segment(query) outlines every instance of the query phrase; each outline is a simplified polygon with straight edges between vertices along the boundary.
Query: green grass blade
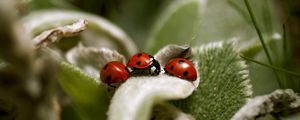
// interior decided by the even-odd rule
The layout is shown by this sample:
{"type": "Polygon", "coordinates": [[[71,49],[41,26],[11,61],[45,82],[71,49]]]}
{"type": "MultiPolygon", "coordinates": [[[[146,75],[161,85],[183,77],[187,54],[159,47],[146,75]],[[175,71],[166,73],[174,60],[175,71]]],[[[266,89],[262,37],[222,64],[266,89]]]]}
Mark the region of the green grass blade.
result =
{"type": "Polygon", "coordinates": [[[283,55],[287,60],[288,62],[289,60],[290,56],[289,58],[288,46],[288,42],[286,32],[286,27],[284,23],[282,27],[283,29],[283,54],[285,55],[283,55]]]}
{"type": "MultiPolygon", "coordinates": [[[[253,24],[255,28],[258,35],[260,41],[262,45],[266,55],[270,64],[273,65],[274,65],[272,60],[271,57],[270,52],[268,50],[267,46],[266,46],[264,38],[263,39],[262,33],[259,27],[258,26],[257,21],[256,23],[255,17],[252,11],[252,9],[248,1],[249,0],[244,0],[244,2],[246,6],[248,11],[253,24]]],[[[279,85],[282,89],[282,86],[283,88],[282,83],[280,79],[279,76],[275,70],[274,72],[275,76],[279,85]]]]}
{"type": "Polygon", "coordinates": [[[300,74],[299,74],[295,72],[294,72],[284,69],[271,65],[266,64],[255,60],[245,56],[241,55],[239,56],[246,60],[250,61],[254,63],[259,64],[261,65],[272,69],[275,70],[287,73],[291,75],[293,75],[299,77],[300,77],[300,74]]]}
{"type": "Polygon", "coordinates": [[[273,62],[271,58],[270,54],[265,43],[265,41],[262,35],[262,33],[259,27],[258,26],[258,25],[255,19],[254,15],[252,11],[252,9],[248,1],[249,0],[244,0],[245,4],[250,15],[250,17],[255,28],[258,35],[260,41],[262,45],[267,57],[270,64],[273,64],[273,62]]]}

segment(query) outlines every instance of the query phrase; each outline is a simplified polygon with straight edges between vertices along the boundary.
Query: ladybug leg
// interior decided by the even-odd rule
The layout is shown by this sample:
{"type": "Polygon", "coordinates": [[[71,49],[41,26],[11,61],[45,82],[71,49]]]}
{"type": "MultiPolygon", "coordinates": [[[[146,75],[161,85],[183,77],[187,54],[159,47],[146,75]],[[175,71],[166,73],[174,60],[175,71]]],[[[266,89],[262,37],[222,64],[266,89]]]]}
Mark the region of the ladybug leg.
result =
{"type": "Polygon", "coordinates": [[[107,84],[109,87],[115,88],[117,87],[110,84],[107,84]]]}
{"type": "Polygon", "coordinates": [[[148,73],[150,73],[150,75],[155,75],[154,71],[153,73],[153,68],[152,66],[149,70],[148,68],[148,73]]]}
{"type": "Polygon", "coordinates": [[[156,68],[155,67],[151,67],[149,70],[150,74],[153,75],[158,75],[157,72],[156,68]]]}
{"type": "Polygon", "coordinates": [[[158,61],[156,60],[154,60],[154,64],[153,65],[155,69],[154,73],[155,71],[155,74],[159,75],[158,74],[160,73],[161,69],[161,67],[158,61]]]}
{"type": "Polygon", "coordinates": [[[168,72],[165,67],[163,70],[164,73],[168,74],[168,72]]]}
{"type": "Polygon", "coordinates": [[[135,70],[134,69],[130,67],[127,67],[128,72],[131,73],[135,70]]]}

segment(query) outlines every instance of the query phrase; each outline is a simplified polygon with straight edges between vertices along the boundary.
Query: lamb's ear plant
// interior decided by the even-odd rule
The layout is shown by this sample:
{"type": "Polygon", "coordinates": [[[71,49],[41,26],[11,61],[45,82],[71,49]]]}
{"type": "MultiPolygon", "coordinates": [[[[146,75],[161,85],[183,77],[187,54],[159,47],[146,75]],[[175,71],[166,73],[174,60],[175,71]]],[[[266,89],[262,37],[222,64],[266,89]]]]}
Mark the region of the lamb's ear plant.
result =
{"type": "MultiPolygon", "coordinates": [[[[259,96],[253,98],[246,103],[231,119],[232,120],[252,120],[260,118],[265,116],[269,114],[277,116],[281,115],[286,116],[295,113],[299,112],[300,104],[300,96],[295,93],[294,92],[294,91],[290,89],[282,90],[279,89],[267,95],[259,96]]],[[[278,119],[280,118],[276,118],[274,119],[278,119]]]]}
{"type": "Polygon", "coordinates": [[[112,50],[108,48],[103,48],[85,47],[81,44],[76,47],[72,48],[66,55],[66,57],[67,61],[75,65],[83,70],[83,71],[97,79],[100,79],[99,72],[100,69],[103,68],[106,63],[112,61],[118,61],[124,64],[125,64],[126,60],[124,56],[115,50],[112,50]]]}
{"type": "MultiPolygon", "coordinates": [[[[152,107],[156,106],[169,100],[175,100],[174,105],[180,108],[184,112],[193,116],[185,115],[187,120],[191,118],[200,119],[230,119],[246,101],[246,100],[250,98],[252,93],[251,86],[249,83],[248,72],[245,64],[238,55],[238,51],[234,48],[232,43],[224,43],[221,42],[217,43],[213,43],[194,48],[192,50],[191,55],[194,56],[193,60],[198,64],[197,69],[198,71],[199,81],[194,82],[194,84],[186,80],[174,77],[164,74],[157,76],[149,77],[132,77],[119,88],[112,99],[109,109],[109,120],[127,120],[131,119],[142,120],[150,118],[152,107]],[[219,114],[221,116],[216,116],[215,114],[219,114]]],[[[152,114],[152,118],[160,117],[156,110],[156,114],[152,114]]],[[[170,118],[182,117],[176,114],[170,118]]],[[[171,54],[167,54],[170,56],[175,56],[171,54]]],[[[167,46],[171,48],[175,46],[167,46]]],[[[163,48],[165,52],[167,48],[163,48]]],[[[163,54],[163,52],[159,52],[158,53],[163,54]]],[[[181,111],[180,114],[184,114],[181,111]]]]}
{"type": "MultiPolygon", "coordinates": [[[[253,90],[250,83],[248,67],[242,58],[255,62],[250,57],[254,57],[263,47],[266,51],[266,45],[262,39],[262,45],[256,44],[245,51],[239,49],[238,45],[234,41],[224,42],[213,42],[194,46],[192,39],[201,41],[196,37],[207,0],[193,0],[175,1],[162,15],[152,30],[152,36],[148,37],[147,52],[155,53],[154,58],[158,60],[162,70],[158,76],[132,76],[125,82],[114,89],[114,93],[110,93],[106,85],[99,81],[99,70],[109,61],[119,61],[126,65],[126,58],[137,52],[137,48],[130,38],[121,30],[103,18],[81,12],[60,10],[50,10],[31,13],[20,21],[17,21],[13,13],[13,3],[8,0],[2,0],[0,4],[0,20],[1,25],[0,29],[1,41],[6,44],[0,44],[0,119],[51,120],[59,119],[59,107],[67,104],[72,106],[81,119],[94,120],[102,119],[115,120],[163,120],[167,119],[182,120],[253,120],[262,116],[270,114],[279,119],[278,115],[290,115],[285,113],[299,112],[300,100],[298,95],[291,90],[279,90],[267,95],[251,98],[253,90]],[[194,81],[190,81],[166,74],[163,68],[170,59],[178,57],[185,58],[191,61],[196,69],[198,78],[194,81]],[[65,103],[61,102],[61,96],[56,96],[58,85],[70,101],[65,103]],[[61,50],[58,42],[69,40],[72,44],[69,49],[61,50]],[[25,31],[17,31],[18,22],[22,23],[25,27],[25,31]],[[1,117],[1,111],[5,111],[5,116],[1,117]],[[30,44],[20,44],[25,41],[30,44]],[[29,35],[33,36],[31,42],[29,35]],[[184,40],[189,41],[184,44],[184,40]]],[[[298,76],[298,74],[272,65],[262,64],[273,69],[298,76]]],[[[252,15],[247,21],[254,20],[252,15]]],[[[258,31],[260,39],[263,35],[258,31]]]]}
{"type": "MultiPolygon", "coordinates": [[[[198,63],[197,71],[198,70],[201,80],[197,89],[193,93],[193,94],[185,99],[174,102],[176,106],[180,108],[184,112],[190,114],[197,119],[227,119],[231,118],[238,109],[245,103],[247,99],[251,97],[252,92],[250,82],[249,84],[248,71],[246,65],[243,60],[239,56],[239,50],[231,43],[217,43],[205,44],[201,46],[194,46],[191,54],[194,58],[193,60],[198,63]]],[[[180,16],[181,11],[180,10],[181,7],[178,7],[178,11],[174,12],[167,17],[164,17],[164,19],[158,22],[158,27],[156,26],[154,30],[154,37],[152,37],[150,43],[156,43],[157,46],[151,48],[150,51],[154,51],[158,49],[158,46],[163,46],[165,42],[170,43],[174,43],[183,44],[173,39],[179,39],[176,36],[178,32],[179,34],[181,29],[173,29],[169,26],[172,22],[176,20],[176,15],[180,16]],[[171,32],[163,32],[169,30],[167,29],[172,29],[171,32]]],[[[205,5],[201,2],[198,1],[200,5],[197,7],[204,7],[202,8],[196,8],[196,6],[194,11],[199,10],[205,10],[205,5]]],[[[184,34],[182,39],[191,40],[193,35],[184,34]]],[[[190,4],[183,4],[181,8],[186,8],[183,6],[187,6],[190,4]]],[[[189,28],[190,34],[195,29],[189,28]]],[[[170,56],[175,54],[165,54],[165,56],[170,56]]],[[[202,11],[195,13],[201,15],[202,11]]],[[[193,22],[185,22],[189,24],[193,24],[193,22]]],[[[194,26],[199,25],[199,23],[195,23],[194,26]]],[[[194,40],[203,39],[201,38],[197,38],[194,40]]],[[[198,22],[201,21],[200,17],[198,22]]],[[[174,48],[173,51],[177,51],[174,48]]],[[[158,51],[159,54],[162,51],[158,51]]],[[[162,61],[163,64],[166,61],[162,61]]],[[[189,1],[185,3],[192,2],[189,1]]],[[[188,8],[191,9],[192,7],[188,8]]],[[[168,57],[161,57],[166,58],[168,57]]]]}
{"type": "Polygon", "coordinates": [[[193,54],[197,59],[199,63],[198,68],[201,77],[201,81],[197,89],[191,96],[186,99],[180,101],[176,101],[173,103],[184,111],[184,112],[189,113],[197,119],[212,119],[217,120],[230,119],[239,108],[251,97],[252,93],[251,85],[249,79],[247,67],[245,63],[239,56],[238,50],[234,48],[234,44],[230,43],[224,43],[220,42],[218,43],[213,43],[206,45],[200,47],[194,48],[193,54]]]}
{"type": "MultiPolygon", "coordinates": [[[[106,112],[108,108],[110,96],[108,90],[104,85],[99,82],[99,69],[103,67],[106,62],[114,60],[119,61],[125,63],[125,57],[117,52],[106,48],[99,49],[94,46],[89,46],[83,43],[85,41],[80,41],[77,46],[71,49],[65,54],[53,46],[54,42],[58,42],[62,40],[62,38],[71,37],[77,35],[81,32],[86,29],[92,29],[87,27],[87,23],[93,24],[98,23],[94,26],[98,27],[103,24],[110,27],[101,29],[100,32],[102,31],[109,32],[109,35],[114,35],[113,38],[119,38],[114,42],[124,42],[127,46],[131,46],[131,48],[123,48],[129,51],[123,51],[129,54],[131,50],[135,50],[135,47],[132,47],[130,40],[125,36],[127,35],[119,34],[123,32],[121,31],[105,21],[100,18],[89,16],[90,17],[83,17],[88,19],[84,20],[81,20],[71,25],[61,26],[57,26],[49,30],[42,32],[33,39],[36,43],[35,42],[35,47],[37,51],[43,51],[43,54],[47,54],[55,58],[58,63],[60,63],[60,70],[58,76],[58,78],[60,85],[70,98],[75,109],[79,115],[83,119],[87,119],[91,120],[96,119],[106,119],[107,117],[106,112]]],[[[35,29],[39,28],[40,23],[46,22],[48,21],[40,21],[37,23],[35,23],[29,20],[24,24],[27,25],[27,29],[35,29]]],[[[85,14],[81,14],[75,12],[72,14],[85,16],[85,14]]],[[[25,21],[30,18],[32,19],[36,17],[32,16],[25,19],[24,17],[25,21]]],[[[70,20],[71,21],[76,18],[70,18],[66,19],[66,21],[70,20]]],[[[64,24],[60,21],[56,21],[59,24],[64,24]]],[[[54,12],[49,16],[58,14],[54,12]]],[[[42,16],[45,14],[40,14],[38,15],[42,16]]],[[[55,20],[51,22],[55,23],[55,20]]]]}
{"type": "Polygon", "coordinates": [[[119,51],[127,57],[133,54],[137,51],[137,48],[133,42],[128,35],[119,28],[108,21],[102,17],[82,12],[67,10],[42,10],[40,11],[33,12],[26,16],[22,18],[22,22],[25,27],[25,30],[29,32],[30,35],[35,36],[45,31],[56,27],[63,26],[74,23],[74,22],[84,18],[88,24],[87,29],[83,32],[77,37],[73,37],[70,39],[63,40],[73,44],[70,48],[72,48],[80,43],[85,46],[101,48],[102,47],[108,47],[112,49],[115,49],[119,51]],[[105,42],[106,46],[102,44],[105,42]]]}
{"type": "Polygon", "coordinates": [[[108,109],[107,109],[110,102],[109,101],[109,95],[108,95],[106,87],[100,84],[97,79],[88,75],[82,71],[78,68],[68,63],[64,62],[63,61],[60,65],[60,72],[58,78],[60,84],[64,90],[70,97],[72,101],[73,106],[78,113],[81,118],[84,119],[90,120],[99,119],[106,119],[107,117],[106,113],[108,109]]]}

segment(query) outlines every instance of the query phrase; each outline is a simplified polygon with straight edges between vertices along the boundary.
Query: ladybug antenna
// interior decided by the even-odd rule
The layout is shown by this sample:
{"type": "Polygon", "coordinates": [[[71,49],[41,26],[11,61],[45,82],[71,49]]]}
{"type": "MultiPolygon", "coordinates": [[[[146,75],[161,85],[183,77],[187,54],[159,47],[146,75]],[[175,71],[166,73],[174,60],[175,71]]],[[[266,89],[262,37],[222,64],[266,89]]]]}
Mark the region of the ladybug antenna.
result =
{"type": "Polygon", "coordinates": [[[191,59],[192,55],[191,57],[191,46],[192,44],[196,39],[198,35],[199,34],[194,34],[190,40],[187,46],[186,45],[187,48],[183,51],[181,53],[181,57],[183,57],[187,59],[191,59]]]}
{"type": "Polygon", "coordinates": [[[192,44],[196,39],[198,35],[199,34],[194,34],[196,35],[193,35],[191,39],[190,39],[188,43],[188,47],[190,48],[192,44]]]}
{"type": "Polygon", "coordinates": [[[186,49],[181,52],[181,54],[186,54],[190,51],[191,47],[189,45],[186,49]]]}
{"type": "Polygon", "coordinates": [[[180,54],[180,57],[188,59],[192,58],[191,57],[191,48],[189,45],[187,48],[183,50],[180,54]]]}

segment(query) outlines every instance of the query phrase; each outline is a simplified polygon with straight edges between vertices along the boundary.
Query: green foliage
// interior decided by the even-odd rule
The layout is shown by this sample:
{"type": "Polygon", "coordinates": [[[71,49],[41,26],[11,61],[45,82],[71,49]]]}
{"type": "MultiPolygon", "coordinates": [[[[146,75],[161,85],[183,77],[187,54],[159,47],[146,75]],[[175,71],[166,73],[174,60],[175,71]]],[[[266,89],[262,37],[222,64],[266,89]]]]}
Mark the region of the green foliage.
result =
{"type": "MultiPolygon", "coordinates": [[[[181,45],[208,42],[216,40],[226,40],[233,37],[239,39],[239,45],[252,43],[249,48],[243,49],[242,54],[260,61],[267,62],[267,58],[262,53],[262,45],[247,40],[259,41],[252,26],[251,20],[246,7],[241,0],[207,0],[206,11],[203,15],[203,5],[202,0],[130,0],[123,1],[121,0],[88,0],[83,3],[81,0],[30,0],[30,10],[37,10],[47,8],[53,8],[74,9],[81,8],[81,10],[99,14],[111,20],[125,29],[130,36],[135,39],[135,43],[141,48],[150,53],[154,53],[167,44],[174,43],[181,45]],[[171,3],[170,7],[166,9],[157,21],[154,20],[161,10],[165,10],[164,5],[171,3]],[[147,40],[149,30],[153,33],[147,40]],[[155,26],[150,30],[148,29],[154,24],[155,26]]],[[[190,113],[198,119],[207,119],[218,120],[229,119],[242,105],[250,96],[248,72],[239,57],[238,53],[230,43],[205,45],[198,50],[195,54],[199,61],[201,82],[199,88],[192,96],[185,100],[176,102],[176,105],[187,113],[190,113]]],[[[75,67],[62,62],[62,71],[59,78],[61,85],[66,92],[72,99],[73,104],[80,117],[86,119],[106,119],[107,109],[109,102],[105,88],[98,84],[94,78],[90,77],[75,67]]],[[[270,37],[282,30],[277,28],[280,24],[275,14],[278,11],[274,9],[273,1],[251,0],[251,5],[257,21],[257,25],[261,30],[261,34],[270,37]]],[[[270,92],[278,88],[275,80],[275,76],[270,69],[250,63],[250,77],[255,89],[254,91],[255,95],[270,92]]],[[[105,38],[113,44],[106,44],[106,42],[99,42],[102,47],[114,46],[120,52],[124,53],[128,56],[134,52],[125,53],[127,48],[134,48],[124,45],[128,42],[113,42],[119,39],[117,34],[110,35],[111,31],[102,30],[102,25],[97,26],[96,22],[88,16],[89,23],[89,29],[80,36],[73,39],[85,39],[81,36],[93,35],[92,40],[105,38]]],[[[283,48],[273,47],[267,42],[275,42],[267,39],[265,48],[269,48],[271,57],[274,61],[274,66],[268,66],[279,70],[281,66],[289,64],[287,48],[287,42],[285,38],[283,48]],[[285,50],[282,55],[282,49],[285,50]]],[[[59,19],[49,16],[49,18],[54,18],[56,22],[51,21],[47,24],[43,23],[41,29],[37,27],[31,31],[42,31],[49,27],[51,23],[68,22],[71,20],[87,17],[86,15],[78,15],[73,18],[74,14],[68,13],[59,19]],[[67,14],[71,14],[68,18],[67,14]]],[[[138,112],[134,112],[138,117],[142,118],[148,115],[152,104],[148,103],[161,93],[152,93],[154,97],[141,102],[146,110],[138,111],[144,107],[137,106],[138,112]]],[[[299,89],[299,81],[293,81],[288,77],[294,77],[289,75],[279,76],[282,78],[286,76],[285,81],[288,87],[294,86],[299,89]]],[[[65,44],[62,42],[58,44],[65,52],[78,43],[70,40],[65,44]]],[[[131,86],[127,87],[135,92],[140,92],[131,86]]],[[[0,62],[0,68],[7,65],[0,62]]],[[[281,44],[281,41],[277,40],[275,44],[281,44]]],[[[34,18],[39,22],[41,17],[34,18]]],[[[120,111],[125,109],[119,106],[120,111]]],[[[137,93],[137,96],[145,94],[137,93]]],[[[162,100],[169,100],[167,97],[162,100]]],[[[141,92],[145,88],[140,88],[141,92]]],[[[126,91],[122,91],[126,95],[126,91]]],[[[163,88],[166,86],[159,86],[163,88]]],[[[126,107],[133,107],[129,105],[126,107]]]]}
{"type": "Polygon", "coordinates": [[[254,63],[259,64],[263,66],[267,67],[271,69],[275,69],[273,70],[284,72],[288,74],[300,77],[300,75],[298,73],[284,69],[274,66],[263,63],[250,58],[245,56],[240,56],[244,59],[250,61],[254,63]]]}
{"type": "Polygon", "coordinates": [[[207,0],[207,3],[205,7],[205,11],[203,15],[201,17],[201,25],[199,26],[199,30],[197,34],[197,41],[194,41],[198,44],[200,44],[207,43],[213,41],[218,41],[223,40],[225,41],[230,39],[233,38],[244,41],[251,40],[255,34],[252,28],[247,20],[247,14],[242,14],[245,12],[241,3],[237,3],[234,1],[240,1],[238,0],[207,0]],[[234,8],[242,9],[240,10],[239,11],[234,8]],[[233,3],[236,7],[232,6],[232,2],[233,3]],[[227,2],[229,1],[233,1],[231,2],[227,2]]]}
{"type": "Polygon", "coordinates": [[[244,63],[238,55],[238,51],[234,50],[234,45],[230,43],[216,43],[200,47],[193,53],[198,59],[199,63],[199,67],[198,69],[200,73],[201,81],[197,90],[187,99],[180,101],[174,103],[185,112],[191,114],[198,120],[225,120],[230,119],[239,108],[245,103],[247,99],[251,97],[252,92],[250,83],[249,85],[248,71],[244,63]]]}
{"type": "Polygon", "coordinates": [[[61,114],[61,120],[81,120],[80,115],[79,117],[76,111],[75,111],[73,106],[69,105],[68,106],[64,106],[62,109],[61,114]]]}
{"type": "Polygon", "coordinates": [[[61,68],[58,79],[59,79],[60,84],[66,93],[70,96],[75,108],[81,118],[85,120],[96,120],[100,119],[102,120],[106,119],[106,112],[108,108],[109,100],[107,90],[105,87],[100,84],[96,82],[97,80],[87,75],[77,68],[67,63],[62,62],[64,63],[61,63],[61,68]]]}
{"type": "Polygon", "coordinates": [[[106,8],[110,9],[107,14],[110,14],[108,18],[118,25],[126,31],[128,35],[132,37],[132,38],[140,49],[142,49],[147,46],[145,43],[146,39],[149,35],[149,33],[151,29],[155,23],[157,18],[161,12],[167,8],[168,4],[173,2],[176,0],[126,0],[126,2],[121,0],[118,1],[123,1],[116,4],[116,2],[115,1],[110,3],[106,8]]]}
{"type": "Polygon", "coordinates": [[[200,24],[200,19],[201,13],[203,9],[202,7],[204,3],[200,0],[188,0],[186,1],[178,1],[173,4],[170,6],[156,23],[155,26],[152,31],[152,34],[148,40],[147,49],[150,53],[154,53],[165,45],[172,43],[183,44],[190,44],[190,43],[195,36],[198,30],[197,30],[200,24]]]}

